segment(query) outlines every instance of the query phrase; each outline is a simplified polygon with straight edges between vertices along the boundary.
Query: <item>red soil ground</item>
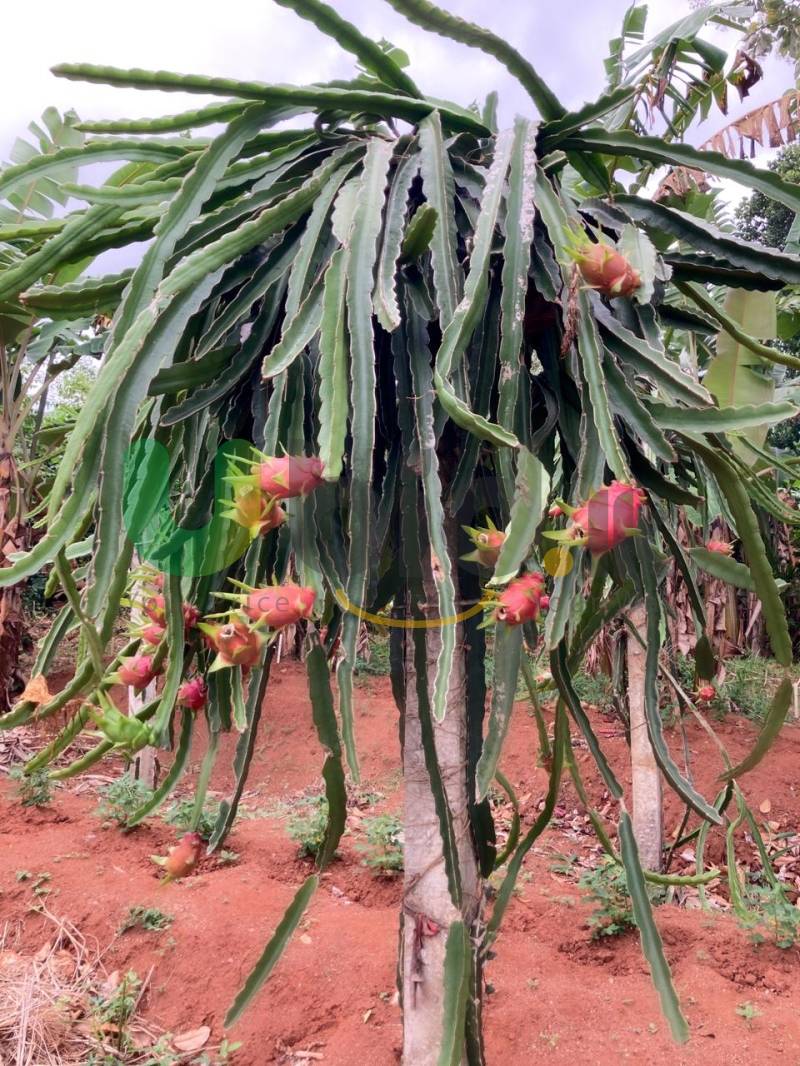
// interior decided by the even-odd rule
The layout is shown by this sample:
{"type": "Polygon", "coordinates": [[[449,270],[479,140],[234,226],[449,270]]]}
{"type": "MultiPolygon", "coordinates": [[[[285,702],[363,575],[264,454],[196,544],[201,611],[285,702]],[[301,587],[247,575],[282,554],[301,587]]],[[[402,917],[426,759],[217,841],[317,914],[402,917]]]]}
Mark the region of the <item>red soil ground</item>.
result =
{"type": "MultiPolygon", "coordinates": [[[[485,1013],[490,1066],[580,1062],[608,1066],[631,1060],[691,1066],[800,1064],[800,1020],[797,1009],[798,949],[755,944],[729,913],[699,911],[694,890],[684,893],[686,906],[660,906],[656,915],[693,1038],[681,1049],[671,1043],[635,932],[595,941],[585,923],[591,909],[571,878],[551,869],[558,855],[576,855],[576,865],[595,863],[598,850],[571,785],[566,785],[553,824],[529,856],[486,976],[491,988],[485,1013]],[[759,1012],[750,1021],[736,1013],[745,1002],[759,1012]]],[[[165,852],[176,832],[157,818],[127,836],[104,826],[94,812],[98,799],[86,785],[60,788],[50,808],[24,810],[5,779],[0,787],[0,922],[21,928],[22,945],[35,952],[46,935],[46,922],[35,913],[31,882],[18,882],[16,871],[50,872],[48,907],[107,949],[106,967],[152,974],[146,1017],[174,1033],[208,1023],[218,1041],[223,1036],[222,1017],[307,870],[278,815],[239,819],[227,845],[241,856],[236,865],[218,866],[212,857],[186,881],[162,888],[149,855],[165,852]],[[131,905],[159,907],[176,918],[169,931],[115,933],[131,905]]],[[[395,993],[395,958],[400,882],[377,876],[365,867],[351,830],[275,975],[228,1037],[244,1044],[233,1060],[239,1066],[318,1061],[330,1066],[391,1066],[398,1061],[402,1030],[395,993]],[[291,1055],[298,1050],[314,1052],[312,1058],[291,1055]]],[[[302,667],[289,662],[275,669],[245,802],[251,812],[319,788],[321,756],[314,734],[302,667]]],[[[399,809],[401,802],[397,718],[386,678],[365,680],[360,687],[357,727],[365,787],[384,794],[378,809],[399,809]]],[[[743,781],[755,811],[768,800],[774,833],[795,833],[800,807],[797,782],[800,729],[786,729],[768,759],[743,781]]],[[[536,737],[532,719],[519,704],[505,749],[503,768],[524,801],[523,819],[530,824],[546,792],[546,773],[535,765],[536,737]]],[[[696,784],[713,796],[721,758],[699,726],[686,727],[696,784]]],[[[746,719],[730,717],[715,727],[734,758],[748,749],[756,730],[746,719]]],[[[626,748],[617,723],[596,713],[595,724],[622,780],[626,778],[626,748]]],[[[226,737],[212,788],[221,796],[230,788],[234,737],[226,737]]],[[[594,803],[603,808],[602,789],[584,748],[577,748],[594,803]]],[[[725,859],[720,833],[710,839],[709,857],[720,865],[725,859]]],[[[673,830],[683,812],[672,797],[667,803],[667,830],[673,830]]],[[[199,737],[190,772],[196,773],[203,746],[199,737]]],[[[748,863],[753,851],[743,839],[741,859],[748,863]]],[[[724,908],[724,890],[716,887],[711,894],[724,908]]],[[[673,732],[670,743],[680,759],[680,739],[673,732]]]]}

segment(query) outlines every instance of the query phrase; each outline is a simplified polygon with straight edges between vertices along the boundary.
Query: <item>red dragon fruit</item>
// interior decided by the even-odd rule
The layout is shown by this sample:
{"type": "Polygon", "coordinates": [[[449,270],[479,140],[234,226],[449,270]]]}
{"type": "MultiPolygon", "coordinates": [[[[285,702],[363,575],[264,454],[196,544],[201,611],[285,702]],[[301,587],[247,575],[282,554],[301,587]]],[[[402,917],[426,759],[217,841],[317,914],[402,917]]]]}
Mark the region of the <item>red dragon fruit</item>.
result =
{"type": "Polygon", "coordinates": [[[250,668],[258,662],[266,638],[264,634],[250,627],[245,621],[235,618],[224,624],[199,624],[198,626],[206,635],[208,642],[218,653],[218,667],[227,666],[240,666],[244,668],[250,668]]]}
{"type": "Polygon", "coordinates": [[[132,687],[137,691],[144,689],[156,677],[159,672],[154,666],[152,657],[148,655],[137,655],[123,658],[117,671],[117,678],[121,684],[132,687]]]}
{"type": "Polygon", "coordinates": [[[644,496],[640,490],[631,485],[615,481],[610,485],[602,487],[572,513],[569,527],[570,539],[587,545],[592,554],[598,555],[613,549],[634,533],[638,527],[644,496]]]}
{"type": "Polygon", "coordinates": [[[530,572],[522,575],[511,582],[498,598],[494,613],[495,620],[514,625],[536,620],[539,616],[545,580],[540,572],[530,572]]]}
{"type": "Polygon", "coordinates": [[[264,461],[252,467],[252,473],[257,476],[259,488],[270,497],[279,500],[307,495],[325,482],[323,476],[324,464],[319,457],[293,456],[282,456],[280,457],[269,457],[264,461]]]}
{"type": "Polygon", "coordinates": [[[295,623],[301,619],[310,617],[314,605],[316,594],[313,588],[290,584],[265,587],[251,591],[247,597],[244,607],[245,614],[251,621],[265,624],[271,628],[276,628],[295,623]]]}
{"type": "Polygon", "coordinates": [[[162,626],[166,624],[166,613],[165,598],[163,594],[159,593],[151,596],[142,604],[142,612],[154,623],[162,626]]]}
{"type": "Polygon", "coordinates": [[[641,286],[641,277],[622,254],[613,247],[604,243],[592,243],[585,241],[573,254],[584,281],[590,286],[610,298],[630,295],[641,286]]]}
{"type": "Polygon", "coordinates": [[[166,627],[152,622],[142,628],[141,632],[141,636],[144,642],[154,647],[158,645],[166,632],[166,627]]]}
{"type": "Polygon", "coordinates": [[[712,538],[707,541],[705,546],[708,551],[727,556],[731,556],[733,552],[733,544],[724,540],[712,538]]]}
{"type": "Polygon", "coordinates": [[[716,698],[717,694],[715,687],[709,683],[698,688],[696,695],[699,702],[707,703],[712,701],[716,698]]]}
{"type": "Polygon", "coordinates": [[[563,516],[565,512],[559,504],[552,504],[548,510],[548,516],[553,519],[563,516]]]}
{"type": "Polygon", "coordinates": [[[166,884],[184,877],[191,873],[198,863],[203,845],[202,837],[198,833],[194,832],[184,835],[176,846],[170,849],[168,857],[152,856],[153,861],[162,866],[166,875],[162,880],[162,884],[166,884]]]}
{"type": "Polygon", "coordinates": [[[208,690],[204,678],[197,676],[183,683],[178,690],[177,697],[179,703],[184,706],[193,711],[200,711],[204,709],[207,702],[208,690]]]}
{"type": "Polygon", "coordinates": [[[506,537],[505,532],[496,528],[489,518],[488,526],[475,528],[466,526],[463,527],[475,546],[476,550],[462,557],[466,561],[478,561],[483,567],[494,568],[506,537]]]}
{"type": "MultiPolygon", "coordinates": [[[[141,609],[154,625],[162,628],[166,628],[166,602],[163,594],[159,593],[149,597],[142,605],[141,609]]],[[[195,625],[201,616],[200,611],[192,604],[185,602],[182,607],[184,626],[187,631],[195,625]]]]}

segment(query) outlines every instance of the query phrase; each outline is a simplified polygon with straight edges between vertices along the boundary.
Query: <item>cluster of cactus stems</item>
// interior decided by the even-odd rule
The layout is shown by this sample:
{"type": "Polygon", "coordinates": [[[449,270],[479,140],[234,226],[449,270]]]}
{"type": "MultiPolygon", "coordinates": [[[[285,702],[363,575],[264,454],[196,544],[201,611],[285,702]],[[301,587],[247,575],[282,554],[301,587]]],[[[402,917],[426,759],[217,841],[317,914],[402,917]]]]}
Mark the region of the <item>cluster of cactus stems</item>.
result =
{"type": "MultiPolygon", "coordinates": [[[[641,868],[624,795],[571,680],[599,628],[640,602],[646,606],[646,718],[651,744],[664,777],[686,805],[700,841],[740,793],[735,781],[762,759],[789,709],[791,648],[782,602],[758,526],[761,512],[797,524],[769,469],[756,470],[739,434],[793,415],[794,406],[773,397],[743,404],[722,403],[678,358],[685,345],[714,365],[718,330],[765,366],[793,359],[744,333],[710,287],[727,278],[757,299],[800,275],[800,259],[734,239],[681,211],[626,191],[614,176],[620,160],[688,167],[737,180],[800,212],[799,190],[773,173],[646,134],[637,119],[638,82],[621,67],[602,98],[570,113],[512,45],[421,0],[389,0],[417,24],[491,53],[521,80],[537,113],[498,133],[495,98],[471,108],[425,97],[392,51],[366,38],[321,0],[279,0],[356,54],[362,70],[353,80],[299,87],[77,64],[54,68],[59,77],[148,90],[189,92],[224,99],[161,119],[82,121],[83,143],[0,171],[0,199],[43,179],[57,183],[65,164],[121,163],[102,186],[69,186],[85,203],[46,229],[32,217],[0,247],[0,298],[35,316],[109,315],[105,359],[69,436],[48,496],[41,539],[0,574],[0,584],[18,582],[50,565],[68,601],[39,650],[33,673],[46,674],[64,634],[80,630],[74,678],[49,702],[20,701],[0,727],[46,719],[77,698],[80,710],[29,765],[66,779],[115,750],[132,753],[149,743],[172,749],[170,772],[128,824],[137,825],[162,803],[186,773],[195,725],[204,718],[211,739],[198,784],[198,811],[218,750],[212,738],[236,729],[235,781],[207,847],[218,849],[234,824],[264,709],[276,633],[292,623],[304,630],[310,701],[324,760],[329,823],[317,860],[227,1017],[234,1023],[273,970],[336,850],[346,811],[345,767],[359,781],[353,678],[362,613],[390,624],[394,691],[405,716],[411,675],[453,917],[429,914],[429,958],[441,961],[440,1063],[482,1062],[480,976],[524,860],[554,809],[562,774],[570,773],[606,849],[625,868],[641,938],[665,1015],[677,1040],[688,1036],[645,888],[645,879],[671,879],[641,868]],[[698,701],[705,701],[715,670],[697,578],[700,566],[758,593],[774,656],[787,671],[752,752],[723,768],[723,791],[706,798],[673,759],[663,733],[657,690],[664,626],[660,582],[671,564],[689,587],[697,634],[698,701]],[[544,809],[534,825],[498,857],[487,794],[497,773],[520,674],[555,697],[554,735],[540,719],[541,756],[551,775],[544,809]],[[688,554],[673,533],[676,507],[704,505],[706,484],[723,501],[743,562],[718,543],[688,554]],[[123,243],[150,241],[134,272],[60,284],[58,269],[123,243]],[[454,823],[461,801],[480,878],[502,863],[503,880],[492,906],[479,890],[480,914],[468,911],[454,823]],[[575,730],[585,739],[611,800],[603,817],[590,806],[569,741],[575,730]],[[434,737],[447,715],[460,715],[468,745],[454,768],[443,767],[434,737]],[[119,714],[110,698],[115,683],[142,690],[155,679],[159,692],[133,718],[119,714]],[[115,623],[129,601],[141,606],[147,620],[115,655],[110,649],[115,623]],[[71,762],[64,756],[81,730],[100,726],[97,745],[71,762]],[[485,712],[486,629],[494,638],[494,688],[485,712]],[[536,683],[525,650],[544,649],[551,669],[536,683]],[[142,571],[130,571],[134,551],[161,583],[142,592],[142,571]],[[91,560],[78,576],[70,561],[89,532],[91,560]],[[467,704],[452,695],[459,670],[469,679],[467,704]],[[298,113],[313,118],[294,129],[275,126],[298,113]]],[[[168,876],[182,877],[197,864],[200,844],[189,836],[165,862],[168,876]]],[[[699,45],[704,81],[711,52],[699,45]]],[[[691,884],[710,880],[700,862],[691,884]]]]}

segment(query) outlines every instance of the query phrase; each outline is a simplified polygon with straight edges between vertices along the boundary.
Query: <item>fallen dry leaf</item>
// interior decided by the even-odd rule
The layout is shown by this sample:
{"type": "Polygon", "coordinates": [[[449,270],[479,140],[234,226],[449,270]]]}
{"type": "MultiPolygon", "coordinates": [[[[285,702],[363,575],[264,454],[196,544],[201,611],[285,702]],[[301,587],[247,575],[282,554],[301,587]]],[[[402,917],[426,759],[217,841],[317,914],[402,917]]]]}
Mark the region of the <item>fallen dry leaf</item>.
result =
{"type": "Polygon", "coordinates": [[[48,687],[47,681],[44,675],[39,674],[31,678],[27,684],[20,697],[21,701],[33,703],[39,705],[49,702],[52,697],[48,687]]]}
{"type": "Polygon", "coordinates": [[[203,1048],[208,1041],[211,1035],[211,1031],[210,1027],[204,1025],[196,1029],[184,1032],[174,1037],[172,1042],[175,1050],[182,1052],[191,1053],[198,1051],[203,1048]]]}
{"type": "Polygon", "coordinates": [[[144,1051],[154,1046],[155,1041],[153,1035],[142,1029],[134,1029],[128,1031],[128,1037],[134,1048],[138,1051],[144,1051]]]}

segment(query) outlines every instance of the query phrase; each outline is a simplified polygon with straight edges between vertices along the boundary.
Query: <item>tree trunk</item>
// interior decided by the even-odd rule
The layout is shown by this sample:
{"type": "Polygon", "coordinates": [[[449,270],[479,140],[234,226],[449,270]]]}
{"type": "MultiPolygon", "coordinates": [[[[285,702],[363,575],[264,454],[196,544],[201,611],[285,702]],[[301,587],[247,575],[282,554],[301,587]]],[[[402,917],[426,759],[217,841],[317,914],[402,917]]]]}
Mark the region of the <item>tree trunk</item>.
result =
{"type": "Polygon", "coordinates": [[[22,601],[20,585],[0,589],[0,714],[5,714],[10,708],[13,701],[13,692],[16,686],[17,676],[17,667],[22,630],[22,601]]]}
{"type": "MultiPolygon", "coordinates": [[[[22,585],[17,585],[0,589],[0,714],[6,713],[11,706],[22,632],[22,585]]],[[[17,477],[14,459],[9,450],[7,440],[4,434],[0,436],[0,568],[10,565],[9,554],[27,548],[28,532],[27,527],[19,522],[17,491],[17,477]]]]}
{"type": "MultiPolygon", "coordinates": [[[[633,827],[642,865],[649,870],[660,871],[662,864],[663,829],[661,776],[650,742],[645,713],[645,650],[637,639],[629,634],[627,640],[627,677],[628,703],[630,719],[633,827]]],[[[632,626],[643,638],[646,630],[646,612],[643,603],[631,608],[628,617],[632,626]]]]}
{"type": "MultiPolygon", "coordinates": [[[[153,790],[157,787],[158,769],[157,748],[148,745],[136,755],[134,762],[134,778],[153,790]]],[[[128,701],[128,716],[135,716],[148,703],[155,699],[157,692],[155,680],[140,693],[129,690],[128,701]]]]}
{"type": "MultiPolygon", "coordinates": [[[[445,947],[450,925],[461,918],[472,931],[479,913],[481,888],[469,821],[466,772],[467,736],[465,677],[463,655],[456,653],[452,674],[446,718],[433,726],[437,761],[449,803],[458,849],[464,905],[460,912],[451,901],[444,862],[441,832],[424,753],[412,635],[408,632],[405,647],[405,711],[403,757],[405,809],[404,897],[401,942],[401,971],[404,1025],[403,1066],[437,1066],[442,1045],[445,947]]],[[[429,693],[435,676],[440,637],[437,628],[426,629],[426,656],[429,693]]],[[[464,644],[459,626],[459,648],[464,644]]]]}

